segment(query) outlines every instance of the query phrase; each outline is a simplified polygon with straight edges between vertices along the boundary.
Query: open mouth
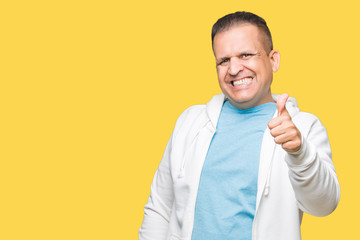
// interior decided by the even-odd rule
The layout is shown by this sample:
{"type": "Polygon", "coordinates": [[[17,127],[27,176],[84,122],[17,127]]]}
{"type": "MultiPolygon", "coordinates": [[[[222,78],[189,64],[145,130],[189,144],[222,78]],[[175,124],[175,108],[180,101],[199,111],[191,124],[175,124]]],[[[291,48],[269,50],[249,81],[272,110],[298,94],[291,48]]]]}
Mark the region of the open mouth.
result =
{"type": "Polygon", "coordinates": [[[253,81],[253,78],[249,77],[239,80],[233,81],[230,83],[234,86],[239,86],[248,84],[253,81]]]}

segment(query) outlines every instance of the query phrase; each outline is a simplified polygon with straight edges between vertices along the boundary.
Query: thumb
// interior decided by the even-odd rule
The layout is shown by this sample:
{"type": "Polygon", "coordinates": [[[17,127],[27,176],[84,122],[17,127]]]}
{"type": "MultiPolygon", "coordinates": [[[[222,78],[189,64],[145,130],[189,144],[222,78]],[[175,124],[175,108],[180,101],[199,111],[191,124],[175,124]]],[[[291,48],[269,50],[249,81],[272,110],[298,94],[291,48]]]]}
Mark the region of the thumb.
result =
{"type": "Polygon", "coordinates": [[[285,109],[285,111],[287,111],[285,105],[287,100],[289,96],[289,95],[285,93],[281,95],[278,99],[276,103],[277,104],[278,116],[282,115],[285,109]]]}

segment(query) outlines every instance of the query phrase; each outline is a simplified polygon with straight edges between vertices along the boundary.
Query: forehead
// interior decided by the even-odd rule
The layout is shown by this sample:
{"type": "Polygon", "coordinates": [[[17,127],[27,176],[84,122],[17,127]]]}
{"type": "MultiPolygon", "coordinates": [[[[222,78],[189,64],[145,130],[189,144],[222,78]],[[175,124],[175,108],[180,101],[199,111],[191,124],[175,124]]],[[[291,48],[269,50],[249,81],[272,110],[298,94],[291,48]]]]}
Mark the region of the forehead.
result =
{"type": "Polygon", "coordinates": [[[230,27],[230,28],[216,34],[214,38],[214,42],[213,45],[215,56],[221,53],[221,55],[231,53],[235,51],[244,51],[251,50],[258,51],[265,50],[264,41],[263,42],[264,33],[261,32],[258,27],[252,24],[246,23],[242,23],[244,24],[240,24],[230,27]]]}

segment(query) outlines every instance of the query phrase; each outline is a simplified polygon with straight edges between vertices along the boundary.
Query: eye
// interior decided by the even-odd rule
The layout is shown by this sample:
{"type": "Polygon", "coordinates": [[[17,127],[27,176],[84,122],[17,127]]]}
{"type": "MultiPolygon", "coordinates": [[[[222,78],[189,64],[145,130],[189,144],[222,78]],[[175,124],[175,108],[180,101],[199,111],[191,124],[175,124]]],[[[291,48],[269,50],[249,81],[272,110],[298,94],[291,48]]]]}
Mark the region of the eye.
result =
{"type": "Polygon", "coordinates": [[[230,60],[231,59],[225,58],[227,59],[222,59],[217,65],[225,66],[230,60]]]}
{"type": "Polygon", "coordinates": [[[247,59],[254,55],[255,54],[247,53],[243,53],[245,54],[241,54],[240,57],[242,59],[247,59]]]}

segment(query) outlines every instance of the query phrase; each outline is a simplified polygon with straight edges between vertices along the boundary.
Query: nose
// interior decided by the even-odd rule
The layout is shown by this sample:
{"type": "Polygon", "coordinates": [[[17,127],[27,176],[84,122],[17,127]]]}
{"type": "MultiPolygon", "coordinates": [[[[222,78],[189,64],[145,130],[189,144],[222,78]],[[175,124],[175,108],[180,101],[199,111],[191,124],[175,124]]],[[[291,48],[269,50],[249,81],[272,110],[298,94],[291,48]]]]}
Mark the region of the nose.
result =
{"type": "Polygon", "coordinates": [[[229,67],[228,72],[230,75],[235,76],[244,69],[244,67],[240,59],[236,58],[231,58],[229,63],[229,67]]]}

